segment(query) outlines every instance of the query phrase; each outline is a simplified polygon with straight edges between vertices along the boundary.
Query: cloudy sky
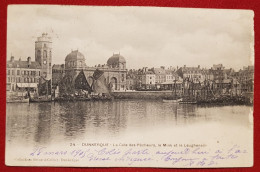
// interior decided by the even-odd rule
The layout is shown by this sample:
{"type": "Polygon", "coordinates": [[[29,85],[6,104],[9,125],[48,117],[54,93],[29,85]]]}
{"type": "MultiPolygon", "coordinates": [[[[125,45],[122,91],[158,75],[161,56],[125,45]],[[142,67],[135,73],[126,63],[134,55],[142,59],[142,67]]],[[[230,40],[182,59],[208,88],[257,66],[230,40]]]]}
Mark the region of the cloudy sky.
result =
{"type": "Polygon", "coordinates": [[[253,45],[254,47],[253,22],[253,12],[244,10],[227,10],[193,9],[154,7],[109,7],[77,6],[12,5],[8,6],[7,43],[7,58],[9,59],[12,53],[17,60],[20,57],[25,60],[30,55],[34,60],[34,43],[37,37],[46,32],[52,37],[53,43],[53,63],[58,64],[62,64],[67,54],[77,49],[85,55],[87,66],[93,66],[97,64],[105,64],[109,57],[118,52],[125,57],[127,64],[127,68],[140,68],[144,66],[151,67],[168,66],[195,66],[210,67],[214,64],[222,63],[228,68],[233,68],[238,69],[253,63],[254,56],[253,45]]]}

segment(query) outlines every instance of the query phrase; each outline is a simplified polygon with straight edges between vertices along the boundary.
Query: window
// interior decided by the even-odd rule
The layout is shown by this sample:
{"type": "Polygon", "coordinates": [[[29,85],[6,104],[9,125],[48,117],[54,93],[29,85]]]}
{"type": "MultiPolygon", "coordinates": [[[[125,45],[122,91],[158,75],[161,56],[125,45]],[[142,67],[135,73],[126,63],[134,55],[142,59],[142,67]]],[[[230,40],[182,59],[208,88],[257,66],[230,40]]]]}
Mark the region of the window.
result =
{"type": "Polygon", "coordinates": [[[124,74],[120,75],[122,76],[122,81],[124,81],[124,74]]]}
{"type": "Polygon", "coordinates": [[[10,77],[8,77],[8,82],[10,82],[10,77]]]}
{"type": "Polygon", "coordinates": [[[10,70],[8,70],[8,75],[10,75],[10,70]]]}
{"type": "Polygon", "coordinates": [[[39,77],[41,74],[39,70],[39,72],[39,77]]]}
{"type": "Polygon", "coordinates": [[[13,76],[15,72],[13,71],[15,70],[12,70],[12,74],[13,76]]]}
{"type": "Polygon", "coordinates": [[[45,49],[43,52],[43,58],[47,58],[47,51],[45,49]]]}
{"type": "Polygon", "coordinates": [[[17,75],[20,75],[20,70],[17,70],[17,75]]]}
{"type": "Polygon", "coordinates": [[[37,57],[38,61],[41,61],[41,51],[39,49],[37,52],[37,57]]]}

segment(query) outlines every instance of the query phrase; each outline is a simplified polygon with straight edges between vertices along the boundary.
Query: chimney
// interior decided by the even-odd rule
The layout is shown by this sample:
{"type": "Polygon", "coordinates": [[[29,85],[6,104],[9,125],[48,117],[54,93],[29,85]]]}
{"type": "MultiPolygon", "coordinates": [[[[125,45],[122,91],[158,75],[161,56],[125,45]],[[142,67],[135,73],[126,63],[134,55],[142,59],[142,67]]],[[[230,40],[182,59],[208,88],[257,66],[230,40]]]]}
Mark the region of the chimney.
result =
{"type": "Polygon", "coordinates": [[[186,68],[186,65],[184,65],[184,68],[186,68]]]}
{"type": "Polygon", "coordinates": [[[165,69],[165,66],[160,66],[161,69],[165,69]]]}
{"type": "Polygon", "coordinates": [[[200,65],[198,65],[198,68],[200,68],[200,65]]]}
{"type": "Polygon", "coordinates": [[[28,65],[31,65],[31,57],[28,57],[27,59],[28,65]]]}
{"type": "Polygon", "coordinates": [[[14,56],[11,56],[11,57],[10,61],[13,62],[14,62],[14,56]]]}

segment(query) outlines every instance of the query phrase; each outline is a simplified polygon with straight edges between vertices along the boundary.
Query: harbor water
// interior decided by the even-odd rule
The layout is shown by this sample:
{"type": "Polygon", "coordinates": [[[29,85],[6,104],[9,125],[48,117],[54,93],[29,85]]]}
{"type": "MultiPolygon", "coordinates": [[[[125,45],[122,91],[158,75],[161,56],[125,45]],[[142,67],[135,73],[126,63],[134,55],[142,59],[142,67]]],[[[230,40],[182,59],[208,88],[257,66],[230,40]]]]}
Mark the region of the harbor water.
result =
{"type": "Polygon", "coordinates": [[[164,103],[158,100],[115,100],[113,101],[62,102],[28,103],[7,103],[6,108],[6,136],[7,138],[6,143],[9,145],[29,146],[50,145],[54,143],[59,143],[79,141],[96,141],[100,140],[123,141],[153,142],[159,140],[167,142],[172,141],[190,141],[201,137],[201,142],[208,140],[214,141],[219,140],[224,136],[228,137],[237,138],[233,136],[240,138],[251,138],[250,132],[252,128],[251,106],[202,106],[187,104],[182,104],[164,103]]]}

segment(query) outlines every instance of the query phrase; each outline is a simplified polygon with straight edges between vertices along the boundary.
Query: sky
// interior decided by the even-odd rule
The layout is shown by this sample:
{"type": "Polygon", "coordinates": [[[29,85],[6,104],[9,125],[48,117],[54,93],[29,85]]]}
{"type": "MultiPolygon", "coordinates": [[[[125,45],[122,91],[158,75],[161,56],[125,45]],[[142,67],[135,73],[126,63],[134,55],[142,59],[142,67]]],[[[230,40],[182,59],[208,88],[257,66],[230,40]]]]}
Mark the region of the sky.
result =
{"type": "Polygon", "coordinates": [[[7,59],[10,59],[11,53],[17,59],[25,60],[29,56],[35,59],[35,52],[34,44],[37,38],[43,33],[47,33],[52,39],[53,64],[63,64],[66,56],[73,50],[78,50],[84,54],[87,66],[93,66],[99,64],[105,64],[109,58],[115,53],[119,53],[126,58],[126,65],[128,69],[138,69],[144,67],[157,67],[164,66],[168,67],[187,66],[199,66],[209,68],[214,64],[222,64],[227,68],[239,69],[254,63],[254,43],[253,20],[254,15],[253,11],[245,10],[200,9],[182,8],[154,7],[120,7],[76,6],[54,5],[8,5],[7,34],[7,59]]]}

